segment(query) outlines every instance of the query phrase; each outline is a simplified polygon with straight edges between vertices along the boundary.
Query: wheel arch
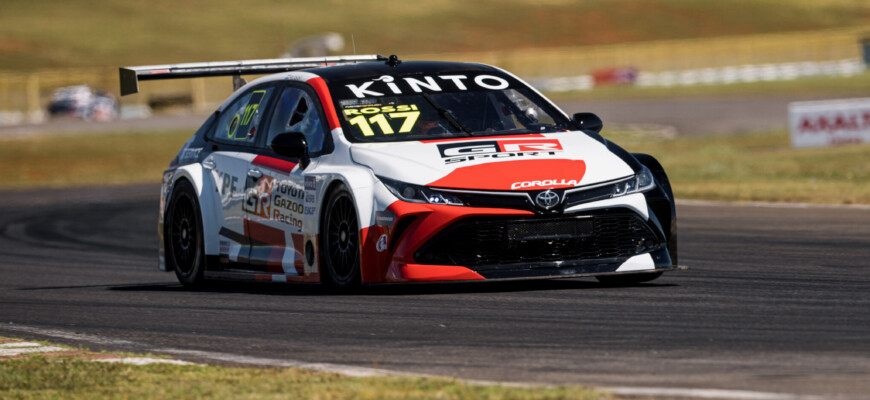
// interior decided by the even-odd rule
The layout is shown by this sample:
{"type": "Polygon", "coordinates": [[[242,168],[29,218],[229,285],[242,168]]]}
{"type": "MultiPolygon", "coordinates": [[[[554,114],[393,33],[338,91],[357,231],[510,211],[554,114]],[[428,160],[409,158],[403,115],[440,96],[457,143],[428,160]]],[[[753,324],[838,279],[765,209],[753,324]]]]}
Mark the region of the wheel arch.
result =
{"type": "Polygon", "coordinates": [[[668,246],[668,252],[671,258],[673,265],[677,265],[678,261],[677,228],[677,217],[674,197],[671,185],[668,177],[661,163],[654,157],[648,154],[642,153],[631,153],[638,161],[649,169],[658,183],[659,190],[654,190],[646,193],[647,202],[651,210],[656,216],[667,236],[668,246]]]}
{"type": "MultiPolygon", "coordinates": [[[[178,167],[170,180],[167,201],[171,201],[174,189],[179,181],[186,180],[193,186],[196,193],[196,198],[199,208],[203,231],[204,249],[205,256],[219,254],[218,223],[222,217],[220,202],[220,198],[217,194],[214,178],[200,164],[196,163],[178,167]]],[[[164,238],[166,227],[165,220],[168,216],[164,215],[164,238]]]]}
{"type": "MultiPolygon", "coordinates": [[[[372,281],[372,275],[368,273],[369,267],[364,256],[367,233],[373,222],[375,213],[374,209],[376,205],[374,189],[378,182],[371,170],[365,169],[346,169],[334,170],[316,174],[323,179],[323,189],[319,190],[318,207],[316,226],[318,236],[322,235],[324,216],[329,198],[340,184],[348,189],[357,214],[360,242],[360,270],[364,284],[372,281]]],[[[321,237],[317,242],[316,254],[321,254],[324,245],[321,237]]],[[[323,265],[318,265],[319,270],[323,265]]]]}

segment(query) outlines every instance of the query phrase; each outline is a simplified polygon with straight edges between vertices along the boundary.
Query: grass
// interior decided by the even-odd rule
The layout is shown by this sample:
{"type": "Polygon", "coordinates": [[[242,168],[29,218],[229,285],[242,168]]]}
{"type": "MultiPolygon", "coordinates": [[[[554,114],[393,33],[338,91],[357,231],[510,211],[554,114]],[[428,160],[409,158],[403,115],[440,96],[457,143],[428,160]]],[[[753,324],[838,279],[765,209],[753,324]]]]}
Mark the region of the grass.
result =
{"type": "Polygon", "coordinates": [[[482,0],[478,1],[440,0],[413,2],[390,0],[378,3],[338,0],[280,2],[272,0],[235,1],[229,0],[156,0],[145,2],[120,2],[113,0],[3,0],[0,4],[0,69],[28,70],[34,68],[131,65],[216,60],[267,58],[280,55],[290,43],[304,36],[326,32],[339,32],[347,42],[344,53],[352,52],[351,35],[358,53],[409,54],[505,50],[610,44],[665,39],[695,38],[836,28],[866,25],[870,18],[870,4],[861,0],[731,0],[717,1],[677,0],[587,0],[583,2],[563,0],[482,0]]]}
{"type": "Polygon", "coordinates": [[[447,378],[394,377],[352,378],[335,374],[296,369],[219,367],[215,366],[183,366],[160,364],[141,366],[86,361],[82,359],[52,358],[35,355],[18,359],[0,359],[0,399],[156,399],[179,398],[224,399],[455,399],[607,399],[612,397],[604,393],[576,386],[545,388],[518,388],[514,387],[474,385],[447,378]]]}
{"type": "MultiPolygon", "coordinates": [[[[786,131],[762,132],[748,135],[663,139],[647,133],[610,131],[605,128],[604,135],[631,151],[650,153],[661,161],[669,175],[677,198],[732,201],[773,201],[870,205],[870,145],[825,148],[791,149],[786,131]]],[[[161,174],[180,147],[190,136],[191,132],[167,132],[144,134],[111,134],[10,139],[0,141],[0,167],[5,173],[0,176],[0,189],[14,189],[159,182],[161,174]]]]}
{"type": "Polygon", "coordinates": [[[603,393],[578,387],[536,388],[522,388],[472,385],[449,379],[402,377],[353,378],[332,374],[292,369],[235,368],[211,366],[182,366],[164,365],[136,366],[78,361],[51,361],[39,356],[25,359],[0,361],[0,397],[14,399],[156,399],[179,398],[224,399],[489,399],[603,399],[611,398],[603,393]]]}
{"type": "Polygon", "coordinates": [[[97,185],[111,185],[135,183],[160,182],[163,172],[184,143],[192,135],[192,131],[177,132],[105,134],[98,134],[67,136],[42,136],[31,138],[0,139],[0,166],[6,173],[0,175],[0,188],[14,189],[48,187],[63,187],[97,185]]]}
{"type": "Polygon", "coordinates": [[[764,132],[738,136],[683,138],[665,140],[646,135],[634,135],[624,132],[604,132],[604,134],[630,151],[648,153],[658,158],[667,171],[677,199],[737,201],[796,202],[838,204],[870,204],[870,145],[821,148],[796,149],[790,148],[788,131],[764,132]]]}

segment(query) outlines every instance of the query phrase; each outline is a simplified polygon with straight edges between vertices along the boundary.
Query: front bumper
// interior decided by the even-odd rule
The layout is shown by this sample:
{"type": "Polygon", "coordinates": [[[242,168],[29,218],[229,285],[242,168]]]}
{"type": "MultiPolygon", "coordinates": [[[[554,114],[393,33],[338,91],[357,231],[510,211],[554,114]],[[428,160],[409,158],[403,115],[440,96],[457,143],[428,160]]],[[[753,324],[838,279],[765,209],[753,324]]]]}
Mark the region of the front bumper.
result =
{"type": "Polygon", "coordinates": [[[388,207],[394,223],[374,233],[389,235],[389,248],[378,258],[383,261],[369,260],[381,264],[376,277],[369,273],[365,282],[406,282],[576,277],[611,274],[655,272],[678,269],[668,252],[668,239],[659,224],[632,208],[609,205],[605,208],[555,215],[540,215],[533,212],[514,209],[451,206],[411,203],[398,201],[388,207]]]}

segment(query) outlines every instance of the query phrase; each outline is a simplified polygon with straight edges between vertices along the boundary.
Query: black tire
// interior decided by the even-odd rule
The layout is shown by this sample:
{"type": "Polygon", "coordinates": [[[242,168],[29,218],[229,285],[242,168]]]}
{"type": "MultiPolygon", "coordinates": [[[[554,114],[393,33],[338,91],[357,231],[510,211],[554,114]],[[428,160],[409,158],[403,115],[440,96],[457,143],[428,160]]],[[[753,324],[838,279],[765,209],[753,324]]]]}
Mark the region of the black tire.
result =
{"type": "Polygon", "coordinates": [[[661,270],[660,272],[648,273],[626,274],[620,274],[596,276],[596,279],[601,283],[608,286],[630,286],[658,279],[662,274],[661,270]]]}
{"type": "Polygon", "coordinates": [[[196,194],[192,184],[185,180],[181,180],[175,184],[167,210],[165,224],[165,259],[170,265],[182,285],[186,287],[197,287],[202,285],[204,281],[204,243],[201,216],[196,194]]]}
{"type": "Polygon", "coordinates": [[[355,205],[350,192],[344,185],[339,184],[331,193],[325,205],[321,224],[321,281],[327,285],[342,290],[346,290],[357,287],[361,283],[359,225],[355,205]]]}

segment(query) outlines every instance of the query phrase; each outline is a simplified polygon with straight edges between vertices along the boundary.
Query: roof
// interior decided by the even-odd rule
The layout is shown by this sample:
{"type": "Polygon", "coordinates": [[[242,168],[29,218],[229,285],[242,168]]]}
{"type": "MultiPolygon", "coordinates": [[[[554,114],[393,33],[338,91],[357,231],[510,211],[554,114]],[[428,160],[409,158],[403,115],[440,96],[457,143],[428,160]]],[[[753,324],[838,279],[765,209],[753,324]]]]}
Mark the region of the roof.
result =
{"type": "Polygon", "coordinates": [[[313,73],[323,78],[327,83],[343,81],[364,80],[375,78],[385,75],[399,76],[418,75],[442,75],[450,73],[467,72],[484,72],[502,74],[500,69],[487,65],[472,63],[437,61],[405,61],[396,66],[391,66],[383,61],[374,61],[306,69],[303,71],[313,73]]]}

